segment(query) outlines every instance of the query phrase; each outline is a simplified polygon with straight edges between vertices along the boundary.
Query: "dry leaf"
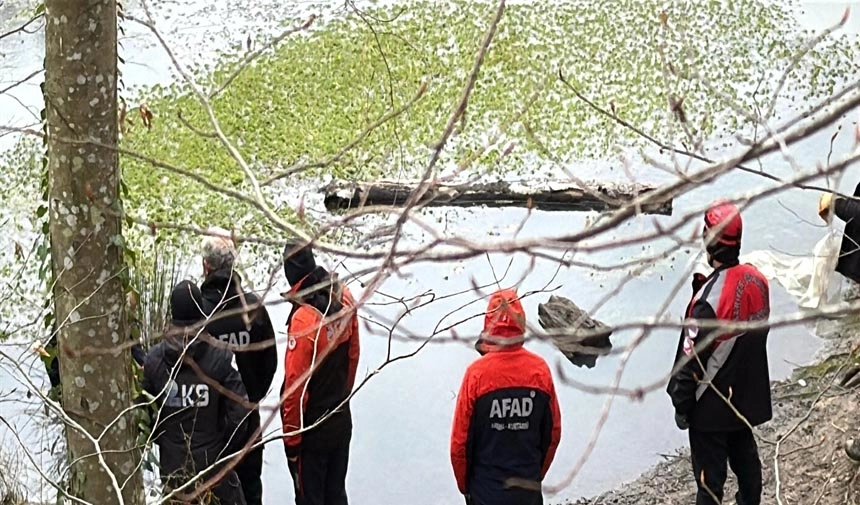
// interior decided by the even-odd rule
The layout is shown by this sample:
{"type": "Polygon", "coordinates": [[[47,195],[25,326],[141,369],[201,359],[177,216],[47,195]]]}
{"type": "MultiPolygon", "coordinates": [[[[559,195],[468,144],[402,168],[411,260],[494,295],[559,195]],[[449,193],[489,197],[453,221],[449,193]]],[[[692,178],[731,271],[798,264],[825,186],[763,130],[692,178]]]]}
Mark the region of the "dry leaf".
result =
{"type": "Polygon", "coordinates": [[[86,182],[83,189],[84,191],[85,196],[92,202],[96,200],[96,196],[94,192],[90,183],[91,182],[86,182]]]}
{"type": "Polygon", "coordinates": [[[32,353],[38,354],[43,357],[50,357],[49,353],[47,352],[41,343],[41,342],[37,341],[32,344],[31,349],[32,353]]]}
{"type": "Polygon", "coordinates": [[[151,111],[147,105],[144,103],[139,105],[139,113],[141,117],[143,123],[146,128],[150,129],[152,125],[153,115],[151,111]]]}

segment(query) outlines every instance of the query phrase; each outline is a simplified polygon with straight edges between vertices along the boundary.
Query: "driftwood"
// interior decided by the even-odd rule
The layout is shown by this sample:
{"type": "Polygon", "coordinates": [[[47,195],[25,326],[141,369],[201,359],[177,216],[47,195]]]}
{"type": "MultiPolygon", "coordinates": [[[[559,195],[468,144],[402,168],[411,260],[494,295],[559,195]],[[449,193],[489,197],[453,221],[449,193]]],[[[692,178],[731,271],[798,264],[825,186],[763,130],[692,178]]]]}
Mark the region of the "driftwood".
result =
{"type": "MultiPolygon", "coordinates": [[[[424,206],[448,206],[467,207],[476,206],[499,207],[527,207],[550,211],[600,211],[622,207],[628,204],[638,196],[656,190],[653,186],[639,184],[589,183],[584,187],[571,183],[537,183],[530,185],[514,182],[496,182],[452,185],[435,185],[426,191],[419,203],[424,206]]],[[[404,206],[418,185],[391,181],[379,181],[371,183],[360,183],[345,181],[334,181],[322,188],[325,206],[329,211],[374,206],[404,206]]],[[[644,213],[672,215],[672,199],[647,205],[640,210],[644,213]]]]}
{"type": "Polygon", "coordinates": [[[572,301],[563,297],[551,295],[548,301],[538,305],[539,325],[548,331],[555,345],[574,366],[593,368],[598,357],[609,353],[612,347],[611,342],[609,338],[612,332],[611,328],[602,322],[592,318],[572,301]]]}

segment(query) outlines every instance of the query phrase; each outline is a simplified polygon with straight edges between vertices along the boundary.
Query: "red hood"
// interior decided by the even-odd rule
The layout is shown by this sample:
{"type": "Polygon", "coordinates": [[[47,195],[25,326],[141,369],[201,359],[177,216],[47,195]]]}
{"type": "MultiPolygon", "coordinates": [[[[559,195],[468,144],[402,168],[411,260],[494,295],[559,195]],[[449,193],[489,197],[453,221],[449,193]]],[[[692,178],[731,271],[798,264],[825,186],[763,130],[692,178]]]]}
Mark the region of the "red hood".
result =
{"type": "Polygon", "coordinates": [[[526,320],[525,313],[515,289],[503,289],[491,294],[486,312],[483,331],[478,346],[485,352],[500,347],[504,347],[522,344],[526,328],[526,320]]]}

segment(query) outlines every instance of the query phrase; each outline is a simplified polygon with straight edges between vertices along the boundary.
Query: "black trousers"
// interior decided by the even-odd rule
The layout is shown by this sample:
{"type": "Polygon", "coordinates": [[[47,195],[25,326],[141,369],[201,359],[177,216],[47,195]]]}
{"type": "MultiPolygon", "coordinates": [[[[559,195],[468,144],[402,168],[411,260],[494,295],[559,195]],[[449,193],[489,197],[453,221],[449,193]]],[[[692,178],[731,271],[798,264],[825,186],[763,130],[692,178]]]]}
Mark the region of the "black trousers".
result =
{"type": "Polygon", "coordinates": [[[530,505],[543,505],[542,492],[523,492],[514,493],[508,492],[494,497],[487,497],[483,499],[469,495],[465,496],[466,505],[490,505],[507,504],[530,505]]]}
{"type": "Polygon", "coordinates": [[[689,435],[693,471],[698,489],[696,505],[714,505],[722,502],[724,492],[723,488],[727,477],[727,462],[736,476],[739,488],[736,498],[737,505],[759,505],[761,501],[762,485],[762,473],[758,450],[753,433],[750,429],[727,432],[705,432],[690,430],[689,435]]]}
{"type": "MultiPolygon", "coordinates": [[[[262,493],[263,489],[262,485],[263,447],[261,446],[246,454],[234,469],[241,483],[245,499],[247,505],[262,505],[262,493]]],[[[250,433],[254,433],[260,426],[260,415],[258,410],[254,410],[248,417],[248,429],[250,433]]]]}
{"type": "MultiPolygon", "coordinates": [[[[231,471],[220,481],[208,491],[204,492],[201,497],[191,503],[195,504],[241,505],[247,505],[243,495],[241,484],[235,472],[231,471]]],[[[180,474],[166,476],[164,494],[166,495],[184,484],[189,479],[180,474]]],[[[167,502],[172,505],[185,505],[190,503],[184,500],[172,499],[167,502]]],[[[215,472],[212,472],[199,481],[198,484],[212,476],[215,472]]],[[[195,489],[189,489],[186,493],[191,493],[195,489]]]]}
{"type": "Polygon", "coordinates": [[[345,436],[339,443],[326,450],[307,450],[302,448],[297,461],[290,470],[293,474],[296,493],[296,505],[348,505],[348,501],[345,486],[349,455],[349,447],[351,436],[345,436]]]}

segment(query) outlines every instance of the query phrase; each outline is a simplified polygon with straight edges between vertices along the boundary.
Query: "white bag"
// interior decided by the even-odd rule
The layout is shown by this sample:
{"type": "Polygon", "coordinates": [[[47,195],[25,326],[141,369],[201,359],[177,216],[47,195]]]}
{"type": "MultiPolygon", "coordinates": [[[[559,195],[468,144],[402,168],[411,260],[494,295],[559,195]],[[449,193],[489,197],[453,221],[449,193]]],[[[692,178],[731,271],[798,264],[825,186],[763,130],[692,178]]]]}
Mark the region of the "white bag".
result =
{"type": "Polygon", "coordinates": [[[839,257],[841,245],[842,233],[829,225],[827,233],[816,245],[813,250],[813,270],[811,282],[803,298],[808,304],[801,304],[802,307],[817,308],[838,303],[840,302],[841,280],[840,276],[835,270],[839,257]]]}
{"type": "Polygon", "coordinates": [[[798,307],[813,309],[840,303],[841,277],[835,270],[840,251],[842,232],[829,225],[826,235],[815,244],[811,257],[794,257],[764,250],[754,251],[741,256],[740,261],[755,266],[772,282],[776,281],[797,301],[798,307]]]}

